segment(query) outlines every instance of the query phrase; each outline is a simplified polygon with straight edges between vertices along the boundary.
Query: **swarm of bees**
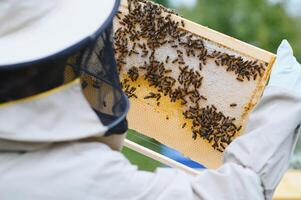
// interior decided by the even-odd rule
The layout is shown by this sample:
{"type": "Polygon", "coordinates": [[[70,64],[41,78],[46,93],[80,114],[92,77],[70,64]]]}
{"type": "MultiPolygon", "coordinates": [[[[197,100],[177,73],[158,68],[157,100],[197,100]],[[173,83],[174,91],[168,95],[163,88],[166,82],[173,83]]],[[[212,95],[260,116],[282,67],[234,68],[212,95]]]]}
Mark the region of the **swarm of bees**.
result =
{"type": "MultiPolygon", "coordinates": [[[[114,45],[115,55],[119,71],[127,71],[128,78],[124,78],[121,83],[123,89],[129,98],[137,98],[135,92],[136,88],[131,87],[129,83],[130,81],[134,82],[140,77],[147,81],[150,87],[156,88],[158,93],[151,93],[144,97],[144,99],[156,99],[158,107],[160,104],[160,99],[163,95],[169,97],[170,102],[180,102],[184,109],[183,114],[184,118],[192,122],[192,137],[194,140],[199,137],[208,141],[215,150],[223,152],[228,144],[233,140],[236,134],[240,131],[241,127],[235,125],[235,118],[226,116],[213,105],[202,106],[208,99],[199,92],[202,85],[203,78],[201,71],[206,65],[209,59],[212,59],[217,66],[223,67],[230,73],[234,73],[238,82],[251,81],[263,76],[267,63],[263,63],[256,60],[246,60],[240,56],[230,55],[226,53],[215,50],[211,52],[205,45],[203,39],[183,29],[185,25],[184,21],[176,21],[172,19],[173,12],[158,5],[145,0],[132,0],[128,2],[129,13],[123,13],[119,12],[117,15],[119,27],[115,32],[114,39],[114,45]],[[176,50],[177,57],[166,56],[163,62],[156,58],[157,51],[162,45],[170,44],[172,48],[176,50]],[[126,58],[135,54],[147,60],[140,66],[132,66],[128,69],[123,69],[127,63],[126,58]],[[199,61],[198,69],[190,68],[183,58],[197,58],[199,61]],[[178,76],[171,75],[174,69],[169,69],[167,66],[172,64],[178,66],[178,76]]],[[[236,102],[229,105],[232,109],[237,106],[236,102]]],[[[185,128],[187,124],[185,122],[181,128],[185,128]]]]}

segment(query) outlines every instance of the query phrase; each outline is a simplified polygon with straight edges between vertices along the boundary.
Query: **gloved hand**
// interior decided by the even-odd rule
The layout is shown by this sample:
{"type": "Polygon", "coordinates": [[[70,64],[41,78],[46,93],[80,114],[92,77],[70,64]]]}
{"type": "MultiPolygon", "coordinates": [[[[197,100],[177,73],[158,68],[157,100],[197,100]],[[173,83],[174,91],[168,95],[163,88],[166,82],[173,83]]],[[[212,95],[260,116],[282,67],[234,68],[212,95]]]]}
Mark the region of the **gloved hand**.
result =
{"type": "Polygon", "coordinates": [[[293,51],[287,40],[283,40],[277,51],[277,58],[275,63],[271,74],[269,83],[268,85],[277,86],[284,87],[282,88],[293,90],[297,93],[301,94],[301,66],[293,55],[293,51]]]}
{"type": "Polygon", "coordinates": [[[284,39],[278,49],[276,62],[273,67],[269,83],[265,90],[262,98],[251,114],[245,134],[233,141],[225,151],[224,158],[224,163],[236,163],[255,172],[260,178],[264,192],[265,199],[272,199],[273,194],[285,171],[288,167],[290,158],[298,137],[297,128],[301,121],[301,67],[293,56],[293,52],[288,42],[284,39]]]}

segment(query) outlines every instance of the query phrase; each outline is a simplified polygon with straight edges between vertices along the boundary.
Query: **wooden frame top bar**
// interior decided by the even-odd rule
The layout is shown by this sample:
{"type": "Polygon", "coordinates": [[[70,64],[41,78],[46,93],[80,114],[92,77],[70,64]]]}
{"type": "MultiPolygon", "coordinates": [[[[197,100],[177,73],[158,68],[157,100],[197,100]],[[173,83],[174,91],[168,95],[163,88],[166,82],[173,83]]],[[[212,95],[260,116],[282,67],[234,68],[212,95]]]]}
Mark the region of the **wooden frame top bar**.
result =
{"type": "MultiPolygon", "coordinates": [[[[234,51],[243,55],[249,56],[256,59],[269,63],[271,62],[275,59],[276,55],[272,53],[254,46],[247,43],[239,40],[232,37],[216,31],[209,28],[188,20],[176,15],[171,16],[174,20],[179,21],[183,20],[185,24],[185,27],[181,27],[185,30],[204,38],[205,39],[212,41],[222,46],[234,51]]],[[[120,9],[124,10],[128,8],[127,0],[121,0],[121,4],[120,9]]]]}

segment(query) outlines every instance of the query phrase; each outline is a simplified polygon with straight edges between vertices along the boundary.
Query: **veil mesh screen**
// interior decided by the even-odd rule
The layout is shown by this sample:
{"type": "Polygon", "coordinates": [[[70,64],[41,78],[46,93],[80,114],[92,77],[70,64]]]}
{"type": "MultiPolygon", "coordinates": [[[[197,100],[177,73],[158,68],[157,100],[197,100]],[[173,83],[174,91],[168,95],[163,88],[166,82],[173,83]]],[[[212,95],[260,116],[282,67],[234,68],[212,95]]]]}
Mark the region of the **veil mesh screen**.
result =
{"type": "Polygon", "coordinates": [[[98,115],[101,121],[104,125],[108,126],[110,130],[107,134],[114,133],[124,133],[127,129],[126,115],[129,105],[127,97],[123,92],[120,86],[120,82],[115,59],[112,43],[113,38],[112,35],[112,24],[99,35],[95,43],[95,40],[86,48],[68,60],[68,65],[73,67],[69,72],[67,68],[65,71],[65,78],[66,80],[76,74],[80,75],[83,92],[92,107],[98,115]]]}

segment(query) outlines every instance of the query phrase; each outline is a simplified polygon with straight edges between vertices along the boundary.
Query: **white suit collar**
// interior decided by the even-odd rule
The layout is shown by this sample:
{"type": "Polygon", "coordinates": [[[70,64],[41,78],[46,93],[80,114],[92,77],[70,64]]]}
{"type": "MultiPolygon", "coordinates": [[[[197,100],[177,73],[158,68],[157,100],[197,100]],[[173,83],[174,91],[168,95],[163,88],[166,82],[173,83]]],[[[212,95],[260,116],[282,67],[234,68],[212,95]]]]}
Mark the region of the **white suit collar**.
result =
{"type": "Polygon", "coordinates": [[[91,108],[82,93],[79,80],[74,81],[74,82],[57,89],[53,92],[48,92],[47,96],[36,98],[30,101],[26,100],[12,105],[0,106],[0,139],[22,142],[51,142],[75,140],[97,135],[101,136],[107,131],[107,127],[101,124],[101,123],[97,116],[91,108]]]}

